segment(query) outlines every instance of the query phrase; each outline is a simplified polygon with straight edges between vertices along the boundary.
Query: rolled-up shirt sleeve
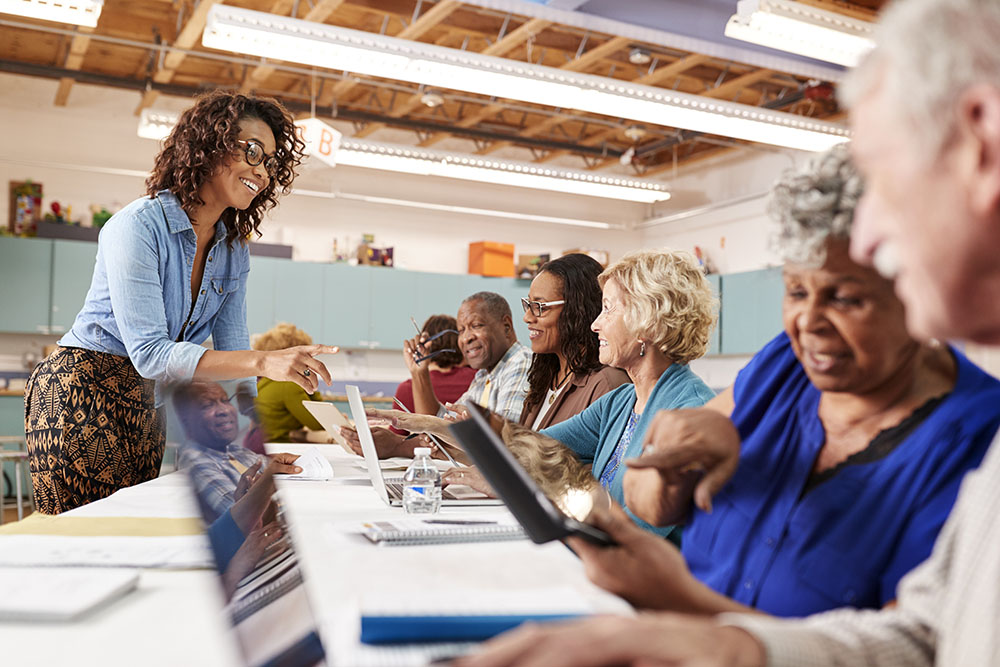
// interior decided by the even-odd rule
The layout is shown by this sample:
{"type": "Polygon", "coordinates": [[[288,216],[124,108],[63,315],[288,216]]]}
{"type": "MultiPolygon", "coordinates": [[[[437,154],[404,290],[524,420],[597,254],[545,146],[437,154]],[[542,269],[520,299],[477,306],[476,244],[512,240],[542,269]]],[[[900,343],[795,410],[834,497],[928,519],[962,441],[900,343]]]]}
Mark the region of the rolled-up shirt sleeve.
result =
{"type": "Polygon", "coordinates": [[[110,297],[115,319],[129,357],[139,374],[146,378],[168,383],[191,379],[200,360],[206,349],[194,343],[173,341],[169,336],[159,266],[159,252],[152,234],[145,233],[144,226],[148,223],[139,216],[105,228],[102,232],[103,249],[110,297]]]}

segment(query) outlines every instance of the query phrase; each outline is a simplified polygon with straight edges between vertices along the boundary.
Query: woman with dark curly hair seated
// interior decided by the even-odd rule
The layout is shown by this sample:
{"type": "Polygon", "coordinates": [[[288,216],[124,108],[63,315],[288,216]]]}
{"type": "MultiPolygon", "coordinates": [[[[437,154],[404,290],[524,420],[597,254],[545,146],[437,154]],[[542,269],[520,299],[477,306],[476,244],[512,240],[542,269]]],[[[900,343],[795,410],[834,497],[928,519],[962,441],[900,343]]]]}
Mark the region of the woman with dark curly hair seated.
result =
{"type": "Polygon", "coordinates": [[[246,294],[249,263],[248,238],[258,231],[265,212],[277,205],[278,195],[289,193],[304,147],[286,110],[276,101],[216,90],[203,96],[183,114],[162,147],[146,185],[146,193],[113,216],[101,231],[93,280],[83,308],[57,350],[36,367],[26,387],[25,428],[36,507],[43,513],[55,514],[107,496],[121,488],[157,477],[165,441],[160,385],[182,381],[246,379],[245,393],[255,395],[255,376],[294,381],[310,393],[316,390],[319,376],[329,381],[327,369],[313,356],[336,350],[317,344],[270,352],[250,351],[246,315],[246,294]],[[211,336],[212,351],[200,345],[211,336]]]}

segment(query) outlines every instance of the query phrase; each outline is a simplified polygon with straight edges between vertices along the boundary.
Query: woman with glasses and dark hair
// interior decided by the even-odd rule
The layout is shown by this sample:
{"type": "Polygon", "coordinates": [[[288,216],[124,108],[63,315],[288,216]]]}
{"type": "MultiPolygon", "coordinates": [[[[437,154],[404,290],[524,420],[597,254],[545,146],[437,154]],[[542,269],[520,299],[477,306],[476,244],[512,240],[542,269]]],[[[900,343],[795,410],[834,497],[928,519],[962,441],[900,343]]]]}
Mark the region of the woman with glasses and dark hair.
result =
{"type": "Polygon", "coordinates": [[[601,289],[597,279],[604,267],[586,254],[574,253],[555,259],[543,265],[531,284],[528,297],[521,300],[533,355],[528,377],[529,392],[525,400],[520,423],[536,430],[564,421],[582,411],[606,392],[631,381],[624,371],[601,364],[597,334],[591,330],[591,324],[601,312],[601,289]]]}
{"type": "Polygon", "coordinates": [[[464,357],[459,349],[456,319],[452,316],[441,314],[429,317],[423,325],[416,339],[404,341],[404,360],[412,373],[421,364],[425,364],[429,370],[429,381],[437,402],[425,405],[421,395],[413,393],[413,378],[404,381],[398,386],[394,397],[411,412],[422,414],[436,414],[439,405],[456,401],[466,392],[477,371],[464,364],[464,357]]]}
{"type": "Polygon", "coordinates": [[[165,439],[160,385],[182,381],[245,379],[245,393],[255,395],[255,376],[295,382],[312,394],[320,378],[331,381],[327,369],[313,356],[337,351],[321,344],[268,352],[250,351],[246,317],[246,291],[249,262],[248,240],[281,194],[288,194],[304,149],[289,114],[276,101],[217,90],[202,96],[182,116],[164,143],[145,186],[147,194],[116,213],[101,231],[92,283],[85,302],[70,331],[59,342],[60,347],[35,368],[25,390],[25,428],[36,507],[43,513],[55,514],[107,496],[121,488],[152,479],[159,473],[165,439]],[[212,337],[212,351],[200,344],[212,337]]]}

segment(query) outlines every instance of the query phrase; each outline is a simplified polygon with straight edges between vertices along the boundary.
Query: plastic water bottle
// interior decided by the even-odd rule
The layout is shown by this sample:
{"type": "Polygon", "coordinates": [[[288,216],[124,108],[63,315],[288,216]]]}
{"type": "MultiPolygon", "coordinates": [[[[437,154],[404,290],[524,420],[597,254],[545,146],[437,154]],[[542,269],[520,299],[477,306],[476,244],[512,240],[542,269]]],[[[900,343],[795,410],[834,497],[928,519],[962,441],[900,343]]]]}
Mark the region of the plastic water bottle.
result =
{"type": "Polygon", "coordinates": [[[441,475],[430,458],[431,448],[419,447],[414,449],[415,457],[405,473],[403,479],[403,507],[406,512],[415,514],[436,513],[440,508],[442,493],[441,475]]]}

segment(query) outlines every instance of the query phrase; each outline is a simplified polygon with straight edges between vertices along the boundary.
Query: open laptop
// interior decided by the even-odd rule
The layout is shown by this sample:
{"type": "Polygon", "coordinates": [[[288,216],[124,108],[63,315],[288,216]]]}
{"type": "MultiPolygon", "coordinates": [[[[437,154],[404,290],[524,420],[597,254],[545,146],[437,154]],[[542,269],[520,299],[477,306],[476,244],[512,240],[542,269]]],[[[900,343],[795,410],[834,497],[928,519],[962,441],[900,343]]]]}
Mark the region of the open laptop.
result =
{"type": "Polygon", "coordinates": [[[539,544],[572,536],[580,537],[596,544],[604,546],[616,544],[611,537],[600,529],[567,516],[556,507],[519,463],[490,425],[487,410],[469,402],[470,419],[450,425],[450,429],[485,478],[505,502],[508,508],[521,524],[532,541],[539,544]]]}
{"type": "MultiPolygon", "coordinates": [[[[353,385],[346,385],[346,390],[353,418],[362,448],[367,469],[375,491],[386,504],[395,507],[402,507],[402,477],[385,478],[382,472],[372,434],[367,419],[359,388],[353,385]]],[[[460,496],[449,486],[442,489],[442,506],[470,506],[503,505],[503,500],[489,498],[483,494],[479,494],[464,487],[460,496]]]]}

